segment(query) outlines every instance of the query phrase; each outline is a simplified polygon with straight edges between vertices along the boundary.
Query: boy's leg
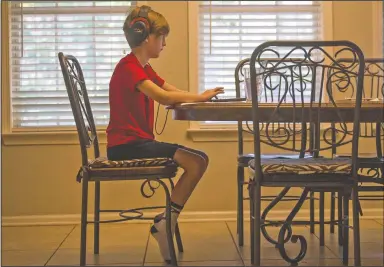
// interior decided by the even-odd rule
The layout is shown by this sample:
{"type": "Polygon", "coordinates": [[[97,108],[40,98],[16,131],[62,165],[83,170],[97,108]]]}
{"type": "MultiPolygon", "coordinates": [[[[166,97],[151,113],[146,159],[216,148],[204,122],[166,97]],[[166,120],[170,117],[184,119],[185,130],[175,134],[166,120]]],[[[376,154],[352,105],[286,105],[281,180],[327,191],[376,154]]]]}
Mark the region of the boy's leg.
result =
{"type": "MultiPolygon", "coordinates": [[[[179,146],[174,154],[173,159],[177,162],[180,167],[184,169],[184,172],[176,184],[171,196],[171,225],[172,235],[174,233],[178,217],[184,206],[187,201],[206,170],[208,162],[208,157],[202,152],[179,146]]],[[[152,236],[158,241],[160,251],[165,261],[170,261],[170,256],[166,232],[166,221],[164,220],[165,212],[158,215],[155,219],[154,224],[151,229],[152,236]]]]}
{"type": "MultiPolygon", "coordinates": [[[[184,171],[178,182],[176,184],[171,196],[171,224],[172,233],[173,235],[179,214],[206,170],[208,165],[208,156],[203,152],[188,148],[180,145],[147,140],[140,140],[140,141],[108,149],[108,158],[114,160],[120,160],[138,158],[153,158],[162,157],[173,158],[184,171]]],[[[155,217],[154,224],[151,229],[151,233],[157,241],[162,255],[165,261],[170,260],[169,250],[166,233],[165,220],[164,221],[165,212],[155,217]]]]}
{"type": "Polygon", "coordinates": [[[152,140],[141,140],[139,141],[114,147],[108,149],[108,158],[112,160],[127,160],[137,158],[151,158],[164,157],[173,158],[184,171],[184,172],[172,193],[172,201],[179,206],[183,206],[204,173],[208,165],[208,157],[204,152],[185,147],[180,145],[154,141],[152,140]]]}
{"type": "Polygon", "coordinates": [[[184,206],[196,186],[205,172],[207,168],[208,161],[201,155],[185,149],[181,148],[177,149],[173,158],[184,171],[184,172],[175,186],[171,198],[172,202],[180,206],[184,206]]]}

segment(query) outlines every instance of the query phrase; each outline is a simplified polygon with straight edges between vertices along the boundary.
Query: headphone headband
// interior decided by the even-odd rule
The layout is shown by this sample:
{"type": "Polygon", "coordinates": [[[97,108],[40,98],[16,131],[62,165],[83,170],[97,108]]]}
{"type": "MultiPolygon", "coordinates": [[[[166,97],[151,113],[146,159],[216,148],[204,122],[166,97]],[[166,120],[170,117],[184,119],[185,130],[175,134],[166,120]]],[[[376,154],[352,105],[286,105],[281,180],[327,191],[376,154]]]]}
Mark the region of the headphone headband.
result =
{"type": "Polygon", "coordinates": [[[148,6],[141,6],[138,13],[138,17],[140,17],[144,18],[148,20],[148,24],[149,24],[149,20],[148,15],[149,11],[151,11],[151,8],[148,6]]]}

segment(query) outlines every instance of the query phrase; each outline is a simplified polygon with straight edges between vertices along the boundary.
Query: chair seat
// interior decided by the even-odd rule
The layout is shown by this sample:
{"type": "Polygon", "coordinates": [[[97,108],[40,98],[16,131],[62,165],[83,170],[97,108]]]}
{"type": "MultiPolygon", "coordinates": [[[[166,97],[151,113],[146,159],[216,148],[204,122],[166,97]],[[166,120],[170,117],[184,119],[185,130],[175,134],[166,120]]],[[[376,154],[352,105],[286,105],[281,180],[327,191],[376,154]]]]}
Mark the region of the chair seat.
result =
{"type": "Polygon", "coordinates": [[[249,161],[253,159],[254,159],[254,154],[241,154],[243,155],[238,155],[237,160],[238,160],[238,164],[244,166],[248,166],[249,161]]]}
{"type": "MultiPolygon", "coordinates": [[[[117,161],[109,160],[104,157],[100,157],[93,160],[89,160],[87,168],[90,175],[90,180],[106,178],[124,179],[127,178],[136,179],[141,179],[145,176],[159,176],[159,178],[164,177],[172,177],[176,175],[177,170],[178,166],[174,160],[169,158],[148,158],[127,160],[117,161]]],[[[77,178],[78,182],[82,179],[83,175],[83,168],[80,168],[77,178]]]]}
{"type": "MultiPolygon", "coordinates": [[[[352,170],[352,164],[350,158],[339,158],[335,159],[319,158],[308,158],[292,159],[270,158],[266,159],[262,158],[261,160],[262,170],[263,174],[296,174],[300,175],[315,174],[350,174],[352,170]]],[[[254,171],[255,160],[250,160],[249,165],[250,169],[254,171]]]]}
{"type": "MultiPolygon", "coordinates": [[[[384,159],[383,157],[379,158],[376,153],[359,153],[357,160],[359,168],[382,168],[384,163],[384,159]]],[[[351,155],[349,154],[339,154],[334,156],[337,158],[351,158],[351,155]]]]}
{"type": "MultiPolygon", "coordinates": [[[[298,159],[300,155],[296,154],[263,154],[262,153],[261,158],[266,159],[273,159],[277,158],[284,159],[298,159]]],[[[244,154],[238,156],[238,165],[240,166],[247,167],[250,161],[250,160],[254,159],[254,154],[244,154]]],[[[309,154],[305,154],[304,158],[309,158],[313,156],[309,154]]]]}
{"type": "Polygon", "coordinates": [[[153,167],[164,166],[177,165],[175,161],[173,159],[169,158],[148,158],[136,159],[116,161],[110,160],[104,157],[100,157],[94,160],[90,160],[88,165],[91,169],[102,168],[118,168],[141,167],[153,167]]]}

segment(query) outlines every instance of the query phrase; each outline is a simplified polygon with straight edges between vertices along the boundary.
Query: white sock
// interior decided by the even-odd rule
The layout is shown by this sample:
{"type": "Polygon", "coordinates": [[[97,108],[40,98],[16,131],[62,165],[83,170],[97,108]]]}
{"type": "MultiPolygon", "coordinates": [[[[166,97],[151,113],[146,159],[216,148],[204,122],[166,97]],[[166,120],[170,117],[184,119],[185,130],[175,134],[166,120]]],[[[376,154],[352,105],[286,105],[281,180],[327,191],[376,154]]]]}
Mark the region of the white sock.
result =
{"type": "MultiPolygon", "coordinates": [[[[152,235],[158,243],[159,249],[164,261],[168,262],[171,260],[166,230],[166,226],[165,211],[163,214],[159,214],[154,220],[154,224],[151,228],[151,233],[152,235]]],[[[176,209],[172,206],[171,217],[171,228],[172,238],[173,238],[177,221],[179,214],[180,209],[176,209]]]]}

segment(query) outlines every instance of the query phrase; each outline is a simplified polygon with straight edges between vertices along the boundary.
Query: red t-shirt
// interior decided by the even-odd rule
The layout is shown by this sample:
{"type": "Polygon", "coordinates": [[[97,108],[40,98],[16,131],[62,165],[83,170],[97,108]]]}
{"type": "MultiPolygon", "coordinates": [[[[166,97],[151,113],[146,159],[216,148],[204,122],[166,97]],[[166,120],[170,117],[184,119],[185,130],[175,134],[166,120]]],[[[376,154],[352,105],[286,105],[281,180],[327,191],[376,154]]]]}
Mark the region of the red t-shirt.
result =
{"type": "Polygon", "coordinates": [[[110,147],[128,143],[138,139],[154,139],[153,129],[154,115],[154,101],[136,88],[137,84],[142,81],[148,79],[162,88],[164,80],[156,74],[156,73],[148,63],[144,69],[134,54],[131,53],[120,60],[115,69],[111,78],[109,89],[110,119],[107,131],[107,147],[110,147]]]}

